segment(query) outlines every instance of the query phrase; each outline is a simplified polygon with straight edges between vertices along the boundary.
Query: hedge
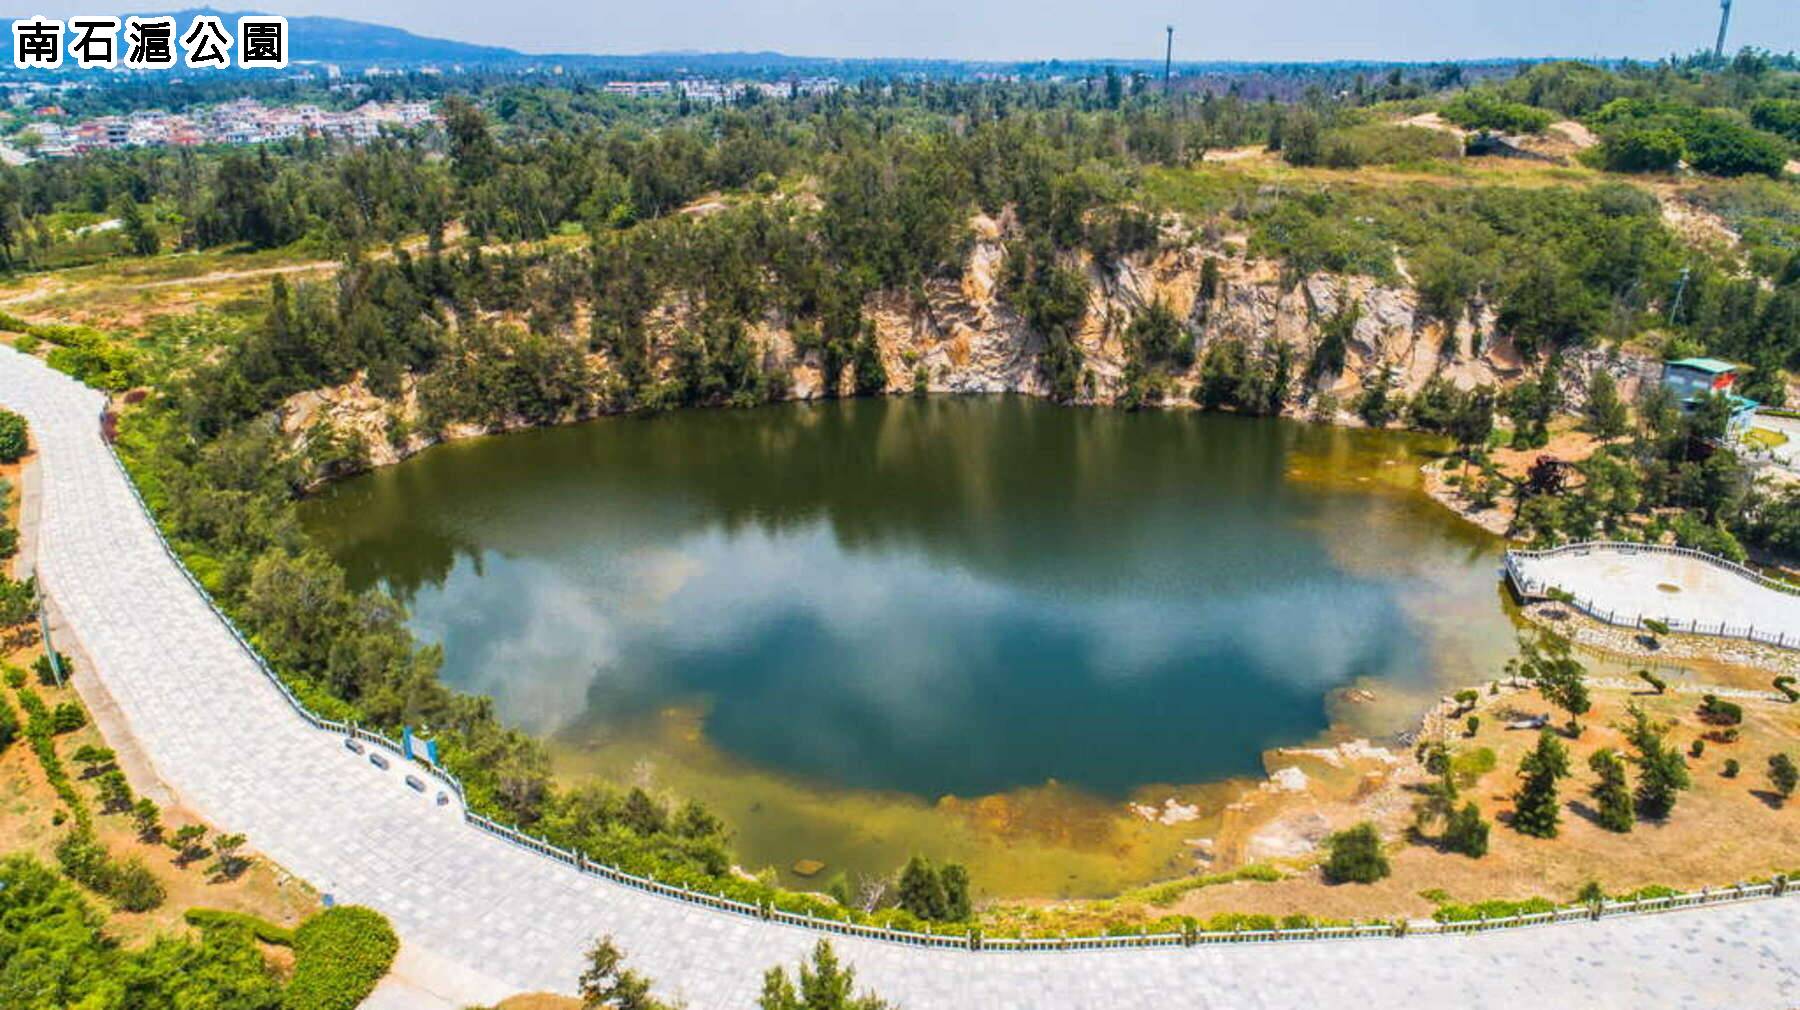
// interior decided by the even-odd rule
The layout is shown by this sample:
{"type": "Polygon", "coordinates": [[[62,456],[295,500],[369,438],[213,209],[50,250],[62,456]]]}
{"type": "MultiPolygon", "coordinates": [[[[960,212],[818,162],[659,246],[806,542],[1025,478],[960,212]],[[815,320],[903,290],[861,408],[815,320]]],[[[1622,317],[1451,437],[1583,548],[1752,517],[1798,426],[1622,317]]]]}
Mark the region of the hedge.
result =
{"type": "Polygon", "coordinates": [[[242,928],[260,941],[275,945],[291,947],[295,941],[295,930],[277,925],[259,917],[244,913],[198,907],[194,907],[183,912],[185,921],[196,928],[205,931],[222,928],[242,928]]]}
{"type": "Polygon", "coordinates": [[[388,971],[400,944],[388,920],[376,911],[362,906],[337,906],[312,917],[293,932],[296,967],[282,998],[282,1010],[355,1010],[388,971]]]}

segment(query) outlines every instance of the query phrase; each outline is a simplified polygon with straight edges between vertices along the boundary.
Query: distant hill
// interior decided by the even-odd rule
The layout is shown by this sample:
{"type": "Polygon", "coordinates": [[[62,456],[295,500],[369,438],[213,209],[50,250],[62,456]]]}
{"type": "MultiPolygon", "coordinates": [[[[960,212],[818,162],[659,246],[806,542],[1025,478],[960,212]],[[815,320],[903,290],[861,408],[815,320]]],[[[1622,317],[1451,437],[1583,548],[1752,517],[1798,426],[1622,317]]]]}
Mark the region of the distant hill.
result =
{"type": "MultiPolygon", "coordinates": [[[[354,65],[380,64],[407,65],[454,63],[487,65],[534,59],[512,49],[421,36],[399,28],[346,19],[320,16],[289,16],[290,59],[354,65]]],[[[191,8],[173,12],[155,11],[157,15],[174,13],[178,33],[185,30],[195,15],[211,14],[222,18],[228,30],[235,31],[237,17],[261,11],[226,11],[210,8],[191,8]]],[[[12,34],[4,34],[4,52],[0,54],[0,66],[11,67],[12,34]]],[[[9,21],[30,15],[8,15],[5,20],[9,21]]]]}
{"type": "MultiPolygon", "coordinates": [[[[830,75],[850,80],[873,76],[966,77],[978,74],[1018,74],[1030,78],[1079,77],[1108,66],[1155,76],[1163,71],[1160,60],[1064,59],[1022,61],[955,60],[899,57],[870,59],[798,56],[776,52],[723,52],[669,51],[635,54],[560,53],[542,54],[419,35],[403,29],[356,20],[319,16],[290,16],[290,61],[338,64],[350,71],[376,65],[392,68],[441,67],[520,69],[555,66],[575,73],[598,74],[782,78],[792,76],[830,75]]],[[[1235,80],[1246,99],[1297,94],[1309,79],[1349,77],[1360,68],[1375,71],[1408,64],[1344,61],[1305,64],[1228,61],[1178,62],[1174,65],[1188,91],[1201,84],[1221,91],[1235,80]]],[[[199,14],[215,14],[234,32],[237,17],[262,11],[227,11],[206,7],[173,11],[180,32],[199,14]]],[[[1461,61],[1465,81],[1513,70],[1519,60],[1461,61]]],[[[11,64],[12,34],[0,33],[0,78],[43,76],[43,71],[16,71],[11,64]]],[[[192,75],[178,66],[177,74],[192,75]]]]}

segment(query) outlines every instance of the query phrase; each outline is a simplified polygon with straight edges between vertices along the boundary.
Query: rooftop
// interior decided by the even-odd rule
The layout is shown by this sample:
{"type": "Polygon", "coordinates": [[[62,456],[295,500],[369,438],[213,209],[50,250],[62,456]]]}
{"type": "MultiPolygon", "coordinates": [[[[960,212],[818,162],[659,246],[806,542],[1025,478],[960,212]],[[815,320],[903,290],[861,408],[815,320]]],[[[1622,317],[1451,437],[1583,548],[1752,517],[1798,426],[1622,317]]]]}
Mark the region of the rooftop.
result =
{"type": "Polygon", "coordinates": [[[1678,367],[1689,368],[1713,374],[1722,374],[1736,371],[1738,366],[1732,363],[1713,358],[1701,357],[1692,357],[1668,362],[1665,367],[1678,367]]]}

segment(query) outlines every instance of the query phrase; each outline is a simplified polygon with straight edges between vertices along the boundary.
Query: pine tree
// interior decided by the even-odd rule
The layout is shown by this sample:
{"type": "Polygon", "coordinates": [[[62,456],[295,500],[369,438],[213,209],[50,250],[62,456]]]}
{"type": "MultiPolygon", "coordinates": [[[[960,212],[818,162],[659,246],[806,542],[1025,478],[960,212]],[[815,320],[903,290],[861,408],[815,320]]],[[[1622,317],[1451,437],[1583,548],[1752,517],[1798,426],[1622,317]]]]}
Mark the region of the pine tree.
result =
{"type": "Polygon", "coordinates": [[[890,1005],[872,993],[855,994],[855,970],[840,962],[828,941],[820,940],[809,963],[802,961],[798,973],[798,986],[780,967],[772,968],[765,974],[763,988],[757,1004],[758,1010],[889,1010],[890,1005]]]}
{"type": "Polygon", "coordinates": [[[1519,774],[1524,780],[1515,796],[1515,810],[1513,826],[1522,833],[1542,838],[1554,838],[1557,834],[1561,816],[1557,793],[1557,780],[1569,774],[1567,751],[1548,728],[1541,731],[1537,747],[1520,762],[1519,774]]]}
{"type": "Polygon", "coordinates": [[[1590,756],[1589,766],[1600,778],[1592,791],[1599,808],[1597,821],[1608,830],[1622,833],[1631,831],[1635,819],[1632,796],[1628,786],[1624,760],[1611,748],[1602,748],[1590,756]]]}
{"type": "Polygon", "coordinates": [[[899,903],[901,908],[923,920],[943,920],[948,912],[949,901],[940,872],[927,858],[914,855],[908,862],[902,871],[899,883],[899,903]]]}
{"type": "Polygon", "coordinates": [[[1666,745],[1663,731],[1651,722],[1642,708],[1632,705],[1628,710],[1634,722],[1626,728],[1626,736],[1638,754],[1632,759],[1639,769],[1639,779],[1636,791],[1637,810],[1640,816],[1654,820],[1665,820],[1672,812],[1681,791],[1691,787],[1691,779],[1685,761],[1677,749],[1666,745]]]}
{"type": "Polygon", "coordinates": [[[1591,433],[1604,440],[1619,438],[1628,432],[1630,424],[1629,416],[1626,406],[1619,396],[1616,383],[1610,373],[1603,369],[1596,371],[1591,382],[1584,410],[1586,426],[1591,433]]]}

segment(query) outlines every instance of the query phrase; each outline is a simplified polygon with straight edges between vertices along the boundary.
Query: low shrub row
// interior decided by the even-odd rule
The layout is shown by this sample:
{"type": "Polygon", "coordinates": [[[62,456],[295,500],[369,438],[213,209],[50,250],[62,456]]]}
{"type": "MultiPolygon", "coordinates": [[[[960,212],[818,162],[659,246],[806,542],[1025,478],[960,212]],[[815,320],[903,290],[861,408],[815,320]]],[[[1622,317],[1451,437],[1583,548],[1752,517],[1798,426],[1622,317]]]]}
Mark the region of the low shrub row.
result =
{"type": "Polygon", "coordinates": [[[398,951],[399,941],[387,920],[377,912],[361,906],[337,906],[312,917],[293,932],[293,945],[296,957],[294,973],[283,994],[282,1010],[355,1010],[386,973],[398,951]]]}

